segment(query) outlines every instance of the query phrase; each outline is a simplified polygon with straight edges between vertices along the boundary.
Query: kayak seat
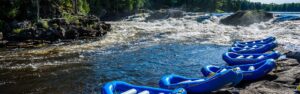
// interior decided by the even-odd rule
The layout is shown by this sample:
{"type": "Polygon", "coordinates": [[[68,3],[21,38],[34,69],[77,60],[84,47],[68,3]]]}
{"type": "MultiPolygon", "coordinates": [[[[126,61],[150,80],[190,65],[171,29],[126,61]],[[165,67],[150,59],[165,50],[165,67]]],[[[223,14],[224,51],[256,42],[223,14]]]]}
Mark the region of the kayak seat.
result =
{"type": "Polygon", "coordinates": [[[245,58],[249,59],[252,59],[253,57],[253,55],[251,55],[245,58]]]}
{"type": "Polygon", "coordinates": [[[254,71],[255,69],[255,67],[254,66],[250,66],[248,70],[250,71],[254,71]]]}
{"type": "Polygon", "coordinates": [[[235,58],[239,59],[244,58],[244,57],[245,56],[241,55],[235,58]]]}
{"type": "Polygon", "coordinates": [[[151,93],[147,90],[145,90],[139,93],[137,94],[149,94],[151,93]]]}
{"type": "Polygon", "coordinates": [[[186,80],[178,83],[184,83],[197,82],[201,82],[206,80],[204,79],[200,79],[196,80],[186,80]]]}
{"type": "Polygon", "coordinates": [[[120,94],[136,94],[137,92],[137,90],[135,89],[130,89],[126,91],[120,94]]]}
{"type": "Polygon", "coordinates": [[[257,57],[257,59],[261,59],[264,58],[264,55],[259,55],[261,56],[257,57]]]}

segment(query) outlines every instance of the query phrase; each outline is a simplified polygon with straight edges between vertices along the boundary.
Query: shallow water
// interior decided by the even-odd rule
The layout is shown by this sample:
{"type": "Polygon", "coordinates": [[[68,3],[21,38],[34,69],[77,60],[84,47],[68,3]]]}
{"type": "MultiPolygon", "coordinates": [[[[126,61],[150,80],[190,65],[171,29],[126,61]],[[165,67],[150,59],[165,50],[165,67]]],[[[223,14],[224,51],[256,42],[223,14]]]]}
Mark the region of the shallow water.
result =
{"type": "Polygon", "coordinates": [[[229,45],[236,40],[251,40],[264,38],[268,36],[275,36],[279,44],[288,50],[296,51],[300,51],[300,41],[299,43],[300,27],[300,21],[291,21],[276,23],[272,23],[272,20],[265,22],[253,24],[247,27],[239,26],[227,26],[219,23],[219,20],[225,17],[214,17],[201,23],[197,22],[197,18],[204,13],[185,13],[185,16],[181,18],[172,18],[149,21],[145,21],[145,17],[149,14],[140,14],[134,15],[134,18],[129,17],[121,21],[111,22],[114,31],[108,33],[104,38],[98,39],[91,41],[80,41],[67,45],[60,45],[56,44],[45,48],[25,49],[10,49],[6,50],[2,49],[0,52],[0,94],[23,93],[50,93],[54,94],[69,93],[100,93],[100,88],[103,83],[114,80],[122,80],[133,84],[142,85],[156,86],[160,77],[164,75],[173,73],[193,77],[202,77],[199,70],[202,66],[210,64],[221,65],[225,64],[221,58],[221,54],[227,51],[229,45]]]}

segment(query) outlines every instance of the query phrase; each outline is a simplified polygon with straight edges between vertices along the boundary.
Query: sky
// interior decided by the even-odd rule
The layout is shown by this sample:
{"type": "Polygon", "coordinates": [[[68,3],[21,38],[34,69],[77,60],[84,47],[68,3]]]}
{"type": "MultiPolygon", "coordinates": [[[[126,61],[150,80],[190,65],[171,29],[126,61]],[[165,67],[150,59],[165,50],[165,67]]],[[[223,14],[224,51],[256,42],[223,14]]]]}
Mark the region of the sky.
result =
{"type": "Polygon", "coordinates": [[[289,3],[296,2],[300,3],[300,0],[250,0],[251,2],[255,2],[268,3],[266,4],[273,3],[280,4],[285,3],[289,3]]]}

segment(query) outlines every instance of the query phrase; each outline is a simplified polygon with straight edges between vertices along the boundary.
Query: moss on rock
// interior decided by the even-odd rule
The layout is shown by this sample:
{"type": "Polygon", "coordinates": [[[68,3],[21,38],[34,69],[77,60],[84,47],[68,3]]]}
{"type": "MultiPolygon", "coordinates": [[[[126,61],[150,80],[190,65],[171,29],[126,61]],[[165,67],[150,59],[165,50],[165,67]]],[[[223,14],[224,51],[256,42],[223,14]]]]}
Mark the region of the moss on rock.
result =
{"type": "Polygon", "coordinates": [[[13,28],[13,33],[16,33],[18,34],[23,30],[19,28],[15,28],[14,30],[13,28]]]}

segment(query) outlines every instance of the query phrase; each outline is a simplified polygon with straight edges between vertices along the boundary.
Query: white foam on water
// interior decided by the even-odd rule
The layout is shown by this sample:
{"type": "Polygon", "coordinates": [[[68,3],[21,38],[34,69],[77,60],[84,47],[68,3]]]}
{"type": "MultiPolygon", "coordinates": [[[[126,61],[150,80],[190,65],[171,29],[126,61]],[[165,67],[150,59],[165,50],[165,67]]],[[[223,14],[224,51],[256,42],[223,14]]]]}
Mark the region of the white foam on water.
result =
{"type": "MultiPolygon", "coordinates": [[[[204,13],[185,13],[185,16],[181,18],[174,18],[162,19],[150,21],[145,21],[147,16],[150,14],[145,13],[143,14],[138,14],[131,16],[126,19],[119,21],[109,22],[107,23],[112,24],[112,31],[107,34],[104,38],[94,41],[80,44],[62,45],[53,46],[44,48],[19,51],[15,53],[10,53],[0,52],[0,61],[7,60],[8,58],[29,57],[25,59],[48,59],[42,56],[46,54],[46,57],[51,57],[64,56],[64,54],[69,54],[87,52],[93,52],[97,53],[106,54],[113,53],[113,51],[104,50],[113,47],[117,44],[118,45],[124,45],[128,46],[125,51],[133,51],[145,47],[161,43],[176,42],[185,42],[207,44],[232,45],[230,44],[235,40],[242,40],[246,41],[251,40],[261,39],[265,38],[269,36],[276,36],[278,43],[283,45],[285,49],[296,51],[300,51],[300,41],[299,43],[300,35],[300,21],[289,21],[277,23],[272,23],[272,20],[266,22],[256,23],[249,26],[231,26],[220,24],[219,21],[222,17],[220,18],[216,17],[212,17],[203,23],[197,22],[196,19],[204,13]]],[[[32,65],[26,64],[24,65],[34,68],[38,68],[39,66],[48,65],[43,63],[42,65],[32,63],[32,65]]],[[[78,57],[84,58],[84,56],[80,56],[78,57]]],[[[14,66],[16,67],[11,68],[18,68],[18,66],[14,66]]],[[[7,65],[3,64],[2,67],[7,65]]],[[[55,62],[50,64],[56,64],[55,62]]]]}

